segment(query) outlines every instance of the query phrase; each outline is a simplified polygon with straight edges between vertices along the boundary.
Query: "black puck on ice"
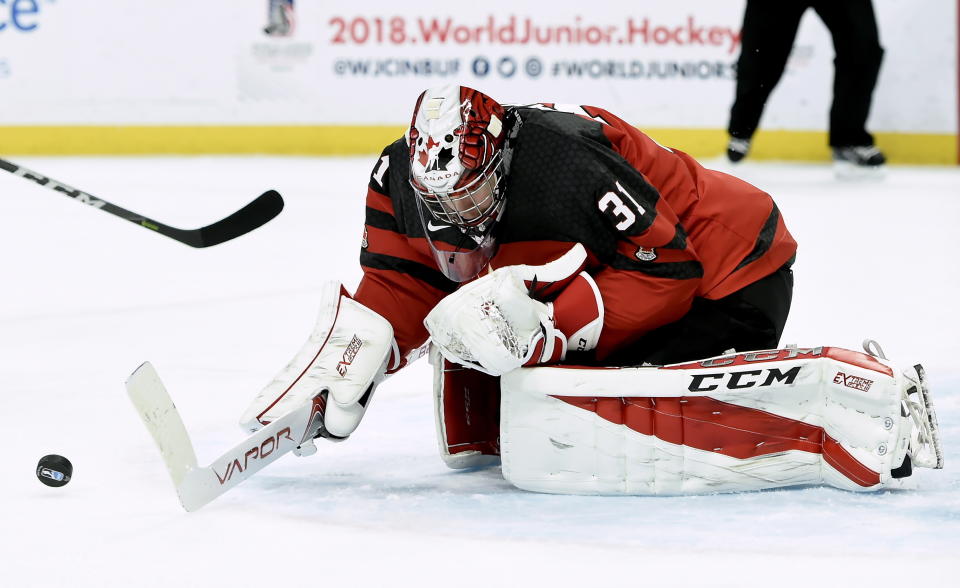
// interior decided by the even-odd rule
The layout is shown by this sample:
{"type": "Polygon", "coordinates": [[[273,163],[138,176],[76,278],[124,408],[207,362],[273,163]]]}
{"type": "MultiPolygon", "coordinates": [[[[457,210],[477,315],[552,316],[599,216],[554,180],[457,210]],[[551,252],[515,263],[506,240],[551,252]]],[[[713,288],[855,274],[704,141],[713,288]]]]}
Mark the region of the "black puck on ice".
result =
{"type": "Polygon", "coordinates": [[[71,462],[66,458],[62,456],[53,454],[44,456],[39,460],[36,472],[37,477],[43,484],[53,487],[60,487],[66,485],[71,479],[73,468],[71,462]]]}

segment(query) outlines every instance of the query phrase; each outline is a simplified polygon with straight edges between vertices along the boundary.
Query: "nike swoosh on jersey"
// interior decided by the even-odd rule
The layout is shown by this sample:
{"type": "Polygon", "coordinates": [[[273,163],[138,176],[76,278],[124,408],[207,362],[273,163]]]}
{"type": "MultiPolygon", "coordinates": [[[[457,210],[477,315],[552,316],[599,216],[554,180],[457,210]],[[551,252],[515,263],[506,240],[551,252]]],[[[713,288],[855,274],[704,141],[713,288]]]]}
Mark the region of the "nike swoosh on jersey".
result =
{"type": "Polygon", "coordinates": [[[433,231],[438,231],[446,228],[450,228],[446,225],[435,225],[431,222],[433,221],[428,221],[427,226],[428,230],[433,231]]]}

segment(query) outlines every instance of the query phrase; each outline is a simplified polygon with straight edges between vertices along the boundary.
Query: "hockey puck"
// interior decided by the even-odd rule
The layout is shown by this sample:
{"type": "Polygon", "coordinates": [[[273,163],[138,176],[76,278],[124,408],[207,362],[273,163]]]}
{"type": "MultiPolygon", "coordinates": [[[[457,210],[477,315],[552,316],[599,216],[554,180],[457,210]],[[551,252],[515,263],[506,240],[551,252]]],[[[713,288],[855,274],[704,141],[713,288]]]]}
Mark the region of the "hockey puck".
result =
{"type": "Polygon", "coordinates": [[[39,460],[36,472],[36,476],[43,484],[53,487],[60,487],[66,485],[71,479],[73,468],[71,462],[66,458],[59,455],[53,454],[44,456],[39,460]]]}

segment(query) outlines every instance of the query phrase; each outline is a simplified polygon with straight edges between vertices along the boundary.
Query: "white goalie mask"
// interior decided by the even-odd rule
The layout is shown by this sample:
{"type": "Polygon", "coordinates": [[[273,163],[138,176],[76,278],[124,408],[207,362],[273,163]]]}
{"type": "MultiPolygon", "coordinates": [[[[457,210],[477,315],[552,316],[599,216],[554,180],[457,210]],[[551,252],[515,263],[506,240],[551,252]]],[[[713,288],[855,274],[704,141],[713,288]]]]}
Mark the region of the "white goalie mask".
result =
{"type": "Polygon", "coordinates": [[[415,193],[425,231],[441,270],[453,281],[467,281],[479,273],[496,250],[492,229],[502,213],[504,200],[502,176],[503,149],[505,141],[504,108],[488,96],[465,86],[452,85],[427,90],[418,99],[408,133],[410,152],[410,183],[415,193]],[[452,247],[431,237],[430,220],[459,228],[462,235],[458,245],[452,247]]]}

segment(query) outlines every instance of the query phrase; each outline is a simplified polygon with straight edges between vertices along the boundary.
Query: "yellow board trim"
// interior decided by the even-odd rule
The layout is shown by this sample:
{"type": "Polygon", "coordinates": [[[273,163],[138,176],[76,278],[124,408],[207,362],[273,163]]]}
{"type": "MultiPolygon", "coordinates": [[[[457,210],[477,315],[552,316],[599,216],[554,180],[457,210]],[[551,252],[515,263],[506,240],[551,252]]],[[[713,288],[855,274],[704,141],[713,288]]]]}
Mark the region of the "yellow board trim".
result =
{"type": "MultiPolygon", "coordinates": [[[[874,137],[877,145],[885,154],[891,164],[935,164],[958,165],[958,136],[953,134],[875,132],[874,137]]],[[[759,130],[753,139],[748,157],[752,160],[821,161],[828,161],[831,157],[827,133],[818,131],[774,130],[759,130]]],[[[663,145],[676,147],[696,157],[717,157],[724,155],[728,136],[725,130],[705,129],[643,129],[646,133],[663,145]]]]}
{"type": "MultiPolygon", "coordinates": [[[[352,155],[377,153],[386,145],[402,135],[404,128],[400,126],[323,126],[0,126],[0,155],[62,155],[251,154],[308,155],[352,155]]],[[[910,133],[880,133],[875,133],[877,144],[886,154],[891,163],[956,165],[958,161],[958,140],[956,134],[910,133]]],[[[831,158],[825,133],[816,131],[760,130],[754,139],[749,158],[755,160],[782,160],[825,161],[831,158]]],[[[675,147],[697,157],[718,157],[724,153],[727,137],[722,129],[690,129],[644,128],[646,132],[663,145],[675,147]]]]}
{"type": "Polygon", "coordinates": [[[382,148],[402,135],[404,128],[399,126],[15,126],[0,128],[0,154],[43,155],[188,154],[271,154],[340,155],[379,153],[382,148]]]}

